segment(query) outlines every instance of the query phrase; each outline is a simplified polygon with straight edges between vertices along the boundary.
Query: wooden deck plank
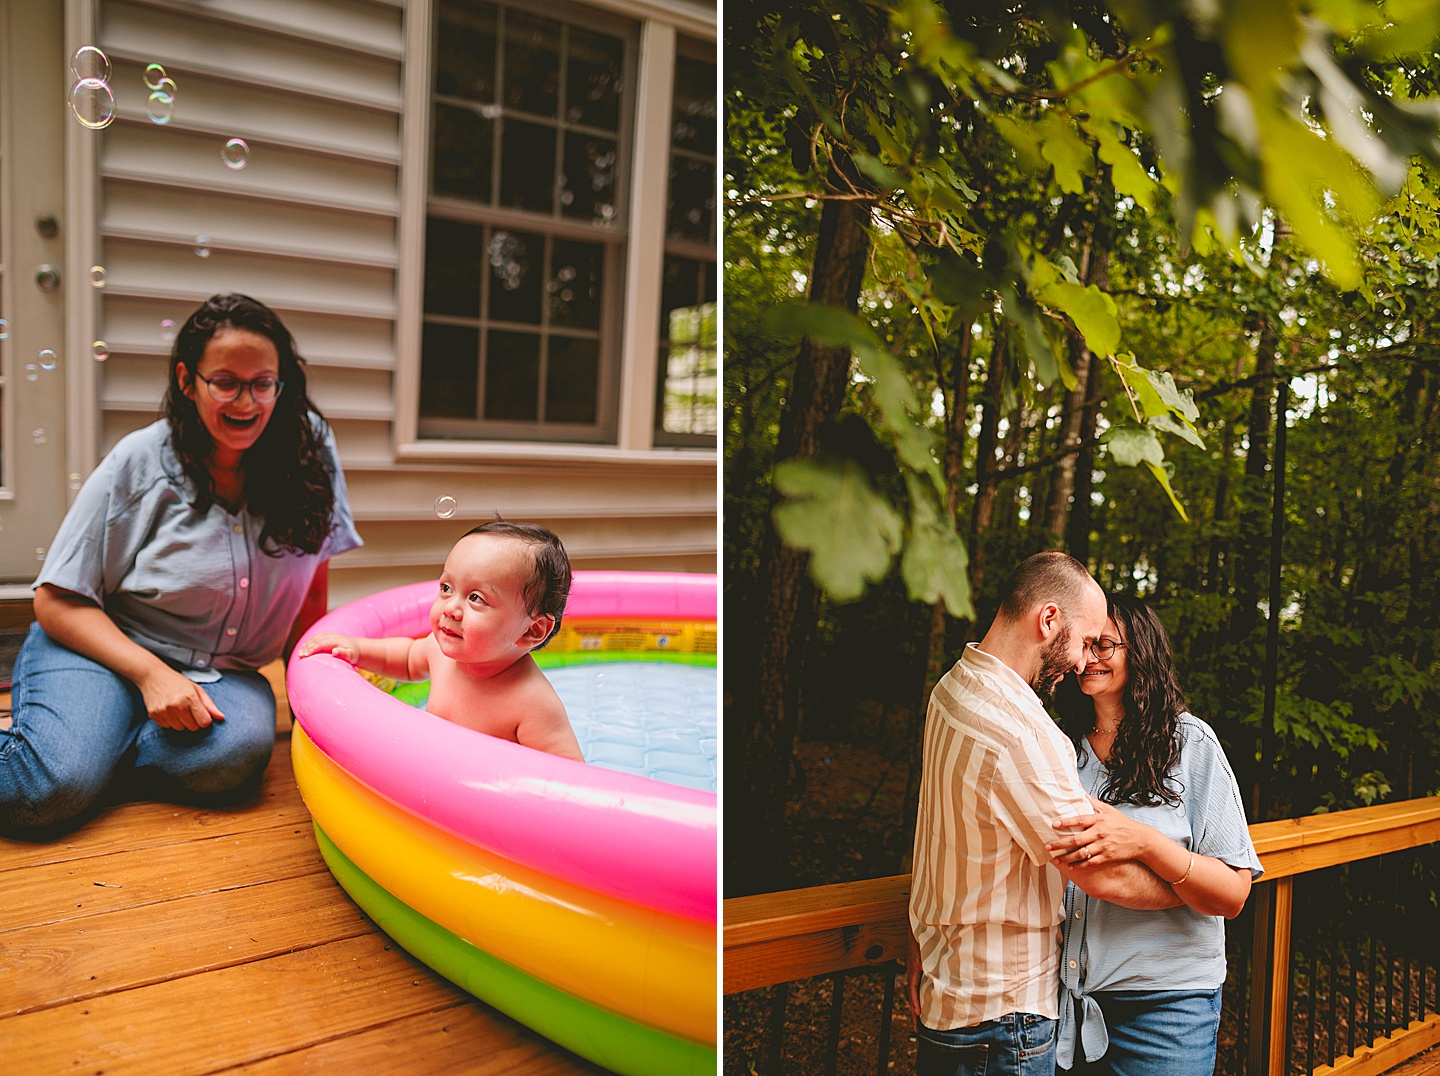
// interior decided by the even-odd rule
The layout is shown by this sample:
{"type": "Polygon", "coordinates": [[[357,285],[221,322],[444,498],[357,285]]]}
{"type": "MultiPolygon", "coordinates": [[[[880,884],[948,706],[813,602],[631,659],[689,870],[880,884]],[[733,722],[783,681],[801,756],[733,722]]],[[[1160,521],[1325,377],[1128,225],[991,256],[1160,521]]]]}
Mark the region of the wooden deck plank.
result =
{"type": "Polygon", "coordinates": [[[481,1005],[462,1002],[452,1007],[401,1019],[379,1027],[229,1070],[245,1076],[288,1076],[293,1073],[363,1072],[367,1076],[410,1073],[440,1076],[465,1073],[469,1076],[577,1076],[582,1073],[603,1076],[608,1071],[558,1049],[526,1028],[481,1005]]]}
{"type": "MultiPolygon", "coordinates": [[[[405,1017],[452,1009],[467,996],[373,933],[321,946],[0,1020],[0,1056],[21,1063],[16,1072],[98,1072],[113,1076],[131,1073],[156,1076],[217,1072],[385,1026],[405,1017]]],[[[502,1050],[515,1032],[502,1021],[496,1034],[502,1050]]],[[[581,1073],[590,1072],[578,1062],[549,1071],[581,1073]]],[[[473,1046],[480,1057],[490,1048],[481,1039],[473,1046]]],[[[469,1004],[493,1023],[495,1018],[473,1002],[469,1004]]],[[[561,1062],[569,1056],[548,1047],[561,1062]]]]}
{"type": "Polygon", "coordinates": [[[73,998],[86,998],[264,958],[375,930],[326,873],[110,912],[56,924],[22,927],[0,934],[0,1012],[17,1013],[63,1004],[73,998]]]}
{"type": "Polygon", "coordinates": [[[124,851],[152,848],[216,837],[233,836],[286,823],[309,826],[309,817],[294,781],[288,737],[277,741],[260,793],[250,802],[232,809],[196,808],[160,802],[137,802],[110,807],[78,831],[54,841],[34,843],[0,838],[0,878],[4,878],[3,872],[45,864],[57,864],[124,851]]]}
{"type": "Polygon", "coordinates": [[[3,877],[4,916],[0,923],[0,937],[18,925],[48,925],[200,894],[326,872],[316,847],[312,827],[298,822],[281,822],[269,828],[157,847],[88,857],[63,864],[13,871],[3,877]]]}

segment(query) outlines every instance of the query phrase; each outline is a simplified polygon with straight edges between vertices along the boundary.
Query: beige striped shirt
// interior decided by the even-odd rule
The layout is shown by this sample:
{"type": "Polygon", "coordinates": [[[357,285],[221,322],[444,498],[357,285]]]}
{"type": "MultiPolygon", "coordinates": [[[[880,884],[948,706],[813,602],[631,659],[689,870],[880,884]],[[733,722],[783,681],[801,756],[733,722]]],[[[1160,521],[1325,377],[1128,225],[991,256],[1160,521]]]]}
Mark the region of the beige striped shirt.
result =
{"type": "Polygon", "coordinates": [[[1005,664],[972,644],[932,692],[924,735],[924,753],[909,919],[921,952],[920,1018],[928,1028],[943,1030],[969,1026],[1016,1011],[1056,1018],[1060,955],[1057,929],[1061,920],[1064,879],[1043,846],[1056,835],[1052,820],[1090,810],[1079,780],[1073,748],[1026,682],[1005,664]]]}

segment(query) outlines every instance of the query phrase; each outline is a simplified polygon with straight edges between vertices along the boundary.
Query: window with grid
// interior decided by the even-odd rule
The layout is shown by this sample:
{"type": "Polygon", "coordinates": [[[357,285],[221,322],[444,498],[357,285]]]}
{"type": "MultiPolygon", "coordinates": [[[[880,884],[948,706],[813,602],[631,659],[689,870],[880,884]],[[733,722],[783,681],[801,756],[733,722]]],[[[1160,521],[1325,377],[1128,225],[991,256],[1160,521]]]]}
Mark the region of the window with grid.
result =
{"type": "Polygon", "coordinates": [[[441,0],[437,15],[421,371],[420,426],[421,436],[605,441],[615,429],[618,335],[627,225],[625,196],[638,26],[562,2],[518,6],[472,0],[441,0]]]}
{"type": "Polygon", "coordinates": [[[673,93],[666,229],[654,442],[658,444],[715,444],[718,427],[718,377],[716,323],[716,68],[708,47],[681,38],[677,52],[673,93]]]}

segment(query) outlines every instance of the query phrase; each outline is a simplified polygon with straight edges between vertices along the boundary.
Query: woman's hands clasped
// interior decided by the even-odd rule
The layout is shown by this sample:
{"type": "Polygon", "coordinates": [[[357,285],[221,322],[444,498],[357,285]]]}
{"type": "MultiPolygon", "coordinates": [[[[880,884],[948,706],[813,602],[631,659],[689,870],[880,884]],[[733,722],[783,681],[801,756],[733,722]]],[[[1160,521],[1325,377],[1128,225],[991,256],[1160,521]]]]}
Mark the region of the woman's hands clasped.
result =
{"type": "Polygon", "coordinates": [[[1058,819],[1051,824],[1058,830],[1068,831],[1045,845],[1055,861],[1070,866],[1097,865],[1132,860],[1144,861],[1151,850],[1151,843],[1158,835],[1154,829],[1129,817],[1110,805],[1091,798],[1095,813],[1058,819]]]}
{"type": "Polygon", "coordinates": [[[213,721],[224,720],[224,715],[201,686],[167,666],[160,666],[138,683],[149,716],[156,724],[169,729],[195,731],[209,726],[213,721]]]}

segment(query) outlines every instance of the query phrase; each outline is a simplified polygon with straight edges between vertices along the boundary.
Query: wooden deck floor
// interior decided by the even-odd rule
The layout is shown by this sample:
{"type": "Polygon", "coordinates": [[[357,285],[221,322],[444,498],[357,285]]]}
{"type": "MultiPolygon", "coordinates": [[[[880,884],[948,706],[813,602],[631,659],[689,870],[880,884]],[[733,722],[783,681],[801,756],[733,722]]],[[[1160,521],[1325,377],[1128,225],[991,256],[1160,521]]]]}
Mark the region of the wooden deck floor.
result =
{"type": "Polygon", "coordinates": [[[463,993],[397,947],[351,902],[325,869],[290,768],[288,716],[284,716],[261,796],[244,809],[217,811],[146,802],[116,806],[70,837],[40,845],[0,839],[0,1068],[9,1073],[157,1074],[339,1072],[365,1073],[596,1074],[601,1071],[463,993]]]}

